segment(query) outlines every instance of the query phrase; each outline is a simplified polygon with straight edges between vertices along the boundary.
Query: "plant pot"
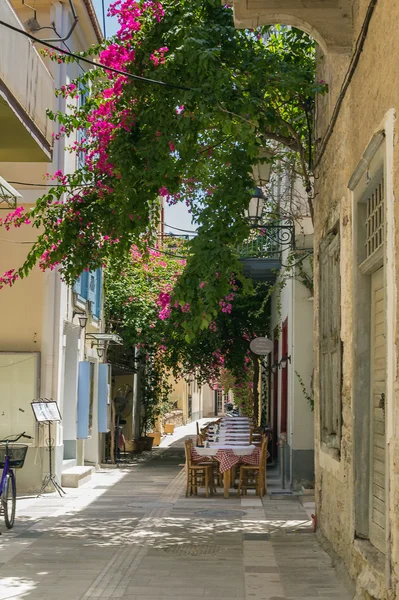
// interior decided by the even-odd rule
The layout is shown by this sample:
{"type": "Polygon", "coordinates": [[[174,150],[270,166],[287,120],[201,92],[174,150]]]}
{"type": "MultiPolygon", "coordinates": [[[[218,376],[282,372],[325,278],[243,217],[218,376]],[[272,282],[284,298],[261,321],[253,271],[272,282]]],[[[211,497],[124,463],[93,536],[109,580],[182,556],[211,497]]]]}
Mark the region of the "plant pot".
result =
{"type": "Polygon", "coordinates": [[[159,432],[152,432],[147,434],[148,436],[149,437],[153,439],[153,446],[159,446],[161,441],[161,433],[159,432]]]}
{"type": "Polygon", "coordinates": [[[144,451],[151,451],[153,446],[154,438],[148,435],[144,437],[143,437],[141,441],[142,441],[144,451]]]}
{"type": "Polygon", "coordinates": [[[175,424],[170,423],[166,423],[164,426],[164,433],[167,434],[174,434],[175,424]]]}
{"type": "Polygon", "coordinates": [[[144,448],[144,444],[142,440],[134,439],[136,440],[132,440],[131,445],[132,450],[131,451],[135,453],[140,454],[142,453],[144,448]]]}
{"type": "Polygon", "coordinates": [[[125,447],[126,452],[130,452],[129,453],[134,451],[134,441],[132,440],[126,440],[124,445],[125,447]]]}

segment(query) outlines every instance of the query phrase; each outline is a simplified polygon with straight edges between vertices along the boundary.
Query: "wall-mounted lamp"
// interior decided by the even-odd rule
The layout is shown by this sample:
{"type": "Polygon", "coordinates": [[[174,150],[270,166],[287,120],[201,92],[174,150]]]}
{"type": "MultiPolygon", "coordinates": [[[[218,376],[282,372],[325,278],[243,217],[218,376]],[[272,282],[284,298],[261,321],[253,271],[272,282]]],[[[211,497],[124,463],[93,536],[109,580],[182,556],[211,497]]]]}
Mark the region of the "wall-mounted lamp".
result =
{"type": "Polygon", "coordinates": [[[291,363],[291,356],[287,356],[285,354],[281,359],[279,365],[279,367],[284,369],[285,368],[287,367],[288,362],[291,363]]]}
{"type": "Polygon", "coordinates": [[[74,310],[73,312],[72,319],[76,316],[78,316],[79,324],[81,328],[82,329],[86,328],[88,317],[84,312],[74,310]]]}
{"type": "Polygon", "coordinates": [[[99,345],[96,347],[98,358],[103,358],[105,351],[105,350],[104,346],[99,346],[99,345]]]}

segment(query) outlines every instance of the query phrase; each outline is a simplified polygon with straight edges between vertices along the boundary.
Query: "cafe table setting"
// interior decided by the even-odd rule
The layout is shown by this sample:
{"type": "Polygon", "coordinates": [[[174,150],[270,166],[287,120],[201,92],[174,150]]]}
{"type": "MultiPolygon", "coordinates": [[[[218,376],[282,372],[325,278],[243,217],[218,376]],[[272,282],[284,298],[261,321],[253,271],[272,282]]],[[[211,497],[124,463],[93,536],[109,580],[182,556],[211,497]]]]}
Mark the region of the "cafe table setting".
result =
{"type": "Polygon", "coordinates": [[[193,463],[199,463],[205,460],[215,460],[219,462],[219,470],[223,475],[224,497],[228,499],[231,482],[231,469],[239,464],[255,465],[259,464],[260,454],[259,448],[254,445],[247,444],[245,445],[236,445],[207,442],[204,447],[192,447],[192,459],[193,463]]]}

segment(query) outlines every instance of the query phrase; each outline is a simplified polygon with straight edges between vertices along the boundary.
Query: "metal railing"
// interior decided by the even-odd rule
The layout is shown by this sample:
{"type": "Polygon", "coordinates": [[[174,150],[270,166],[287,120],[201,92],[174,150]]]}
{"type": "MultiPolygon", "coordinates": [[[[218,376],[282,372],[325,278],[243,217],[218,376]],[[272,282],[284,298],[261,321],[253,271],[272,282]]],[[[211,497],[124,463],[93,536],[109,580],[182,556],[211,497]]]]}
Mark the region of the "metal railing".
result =
{"type": "Polygon", "coordinates": [[[107,362],[114,366],[126,371],[135,371],[135,361],[134,350],[121,346],[112,345],[108,347],[107,352],[107,362]]]}
{"type": "Polygon", "coordinates": [[[294,226],[291,221],[283,220],[285,221],[275,221],[262,225],[256,226],[252,226],[250,235],[246,241],[236,248],[240,259],[255,258],[271,258],[275,259],[281,257],[282,252],[288,249],[294,249],[295,245],[295,235],[294,226]]]}

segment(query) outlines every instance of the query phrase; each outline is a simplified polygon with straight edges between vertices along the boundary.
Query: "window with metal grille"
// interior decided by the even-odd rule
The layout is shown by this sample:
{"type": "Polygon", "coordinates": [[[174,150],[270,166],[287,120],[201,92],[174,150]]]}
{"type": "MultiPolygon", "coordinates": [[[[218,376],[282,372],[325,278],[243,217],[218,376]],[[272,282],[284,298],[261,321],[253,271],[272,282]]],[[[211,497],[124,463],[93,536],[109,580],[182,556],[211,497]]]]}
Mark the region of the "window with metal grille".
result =
{"type": "Polygon", "coordinates": [[[379,248],[383,246],[384,240],[384,227],[385,223],[384,210],[384,180],[382,174],[378,181],[374,183],[371,191],[366,198],[366,244],[366,258],[368,258],[374,254],[379,248]]]}
{"type": "Polygon", "coordinates": [[[223,391],[219,389],[219,390],[216,391],[217,405],[217,413],[220,414],[223,410],[223,391]]]}

